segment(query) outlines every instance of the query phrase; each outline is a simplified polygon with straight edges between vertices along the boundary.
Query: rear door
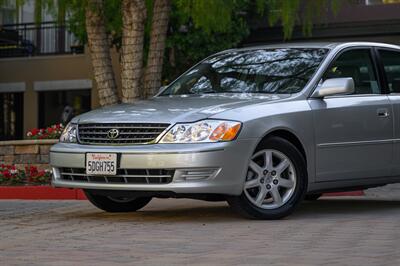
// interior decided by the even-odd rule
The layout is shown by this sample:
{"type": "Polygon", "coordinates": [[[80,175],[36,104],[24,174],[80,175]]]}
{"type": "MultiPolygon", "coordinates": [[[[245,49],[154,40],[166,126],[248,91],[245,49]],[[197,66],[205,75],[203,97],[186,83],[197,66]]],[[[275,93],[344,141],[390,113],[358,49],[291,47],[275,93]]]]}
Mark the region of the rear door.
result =
{"type": "Polygon", "coordinates": [[[393,117],[388,96],[383,94],[381,88],[371,50],[370,48],[351,48],[338,55],[324,75],[323,80],[331,78],[352,77],[355,83],[355,93],[351,95],[342,95],[326,97],[322,99],[310,99],[309,103],[313,111],[316,149],[316,179],[321,182],[326,181],[361,179],[386,176],[390,173],[391,162],[392,158],[393,117]]]}
{"type": "Polygon", "coordinates": [[[394,146],[393,171],[392,175],[400,176],[400,50],[381,49],[377,49],[378,55],[380,55],[380,63],[384,78],[387,88],[389,95],[389,99],[393,107],[394,131],[394,146]]]}

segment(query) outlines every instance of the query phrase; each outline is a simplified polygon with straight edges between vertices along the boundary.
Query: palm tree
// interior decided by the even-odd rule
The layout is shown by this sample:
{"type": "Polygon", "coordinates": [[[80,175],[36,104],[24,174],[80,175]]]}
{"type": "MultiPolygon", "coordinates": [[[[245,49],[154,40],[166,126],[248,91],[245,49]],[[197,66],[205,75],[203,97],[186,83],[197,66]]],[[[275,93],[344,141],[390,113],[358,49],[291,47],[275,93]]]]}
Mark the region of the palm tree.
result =
{"type": "Polygon", "coordinates": [[[121,64],[122,99],[122,102],[129,103],[140,97],[142,77],[143,73],[143,60],[144,38],[145,25],[147,13],[145,0],[122,0],[122,4],[121,9],[123,22],[122,31],[121,64]]]}
{"type": "Polygon", "coordinates": [[[144,95],[146,98],[155,94],[156,94],[161,86],[162,73],[163,65],[164,54],[166,43],[169,20],[171,7],[170,0],[155,0],[154,4],[152,20],[151,27],[150,42],[149,51],[146,68],[144,76],[144,95]]]}
{"type": "Polygon", "coordinates": [[[104,16],[103,17],[104,8],[102,0],[88,0],[85,13],[86,17],[85,22],[88,40],[88,46],[90,51],[94,77],[94,79],[97,85],[99,101],[101,106],[109,105],[117,103],[118,101],[117,87],[113,70],[111,58],[109,40],[105,25],[104,16]]]}

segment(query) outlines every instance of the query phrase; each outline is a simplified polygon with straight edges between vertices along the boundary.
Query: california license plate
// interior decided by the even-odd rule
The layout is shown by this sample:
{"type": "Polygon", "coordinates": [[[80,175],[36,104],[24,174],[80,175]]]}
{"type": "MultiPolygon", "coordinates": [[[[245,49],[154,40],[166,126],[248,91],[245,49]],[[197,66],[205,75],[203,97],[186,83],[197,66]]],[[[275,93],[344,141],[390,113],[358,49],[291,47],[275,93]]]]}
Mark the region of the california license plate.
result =
{"type": "Polygon", "coordinates": [[[86,156],[86,174],[91,175],[116,175],[117,173],[117,154],[113,153],[87,153],[86,156]]]}

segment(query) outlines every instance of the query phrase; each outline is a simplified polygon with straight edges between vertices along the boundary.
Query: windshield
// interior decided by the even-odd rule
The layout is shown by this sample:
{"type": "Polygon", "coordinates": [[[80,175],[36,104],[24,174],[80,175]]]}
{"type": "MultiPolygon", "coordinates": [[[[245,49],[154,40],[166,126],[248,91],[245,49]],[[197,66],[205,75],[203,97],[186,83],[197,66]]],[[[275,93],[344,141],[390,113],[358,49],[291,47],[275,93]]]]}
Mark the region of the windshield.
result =
{"type": "Polygon", "coordinates": [[[161,96],[191,94],[224,93],[258,93],[281,94],[288,94],[300,92],[304,87],[312,76],[327,53],[327,49],[295,48],[280,48],[278,49],[264,49],[241,51],[235,51],[218,54],[205,60],[183,75],[173,83],[161,94],[161,96]]]}

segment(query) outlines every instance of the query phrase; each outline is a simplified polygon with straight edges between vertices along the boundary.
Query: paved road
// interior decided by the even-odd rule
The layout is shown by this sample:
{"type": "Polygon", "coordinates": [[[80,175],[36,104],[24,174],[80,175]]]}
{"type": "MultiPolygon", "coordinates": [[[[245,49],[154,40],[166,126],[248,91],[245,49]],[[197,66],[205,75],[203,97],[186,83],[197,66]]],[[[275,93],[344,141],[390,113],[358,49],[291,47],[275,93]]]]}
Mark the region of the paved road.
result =
{"type": "Polygon", "coordinates": [[[323,199],[317,202],[302,204],[297,212],[287,219],[279,221],[261,221],[245,220],[233,213],[225,203],[211,203],[188,200],[155,200],[140,212],[127,214],[110,214],[99,211],[85,201],[0,201],[0,265],[113,265],[117,264],[136,265],[306,265],[400,265],[400,201],[362,198],[323,199]]]}

